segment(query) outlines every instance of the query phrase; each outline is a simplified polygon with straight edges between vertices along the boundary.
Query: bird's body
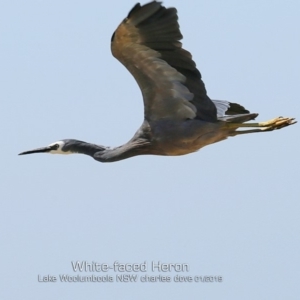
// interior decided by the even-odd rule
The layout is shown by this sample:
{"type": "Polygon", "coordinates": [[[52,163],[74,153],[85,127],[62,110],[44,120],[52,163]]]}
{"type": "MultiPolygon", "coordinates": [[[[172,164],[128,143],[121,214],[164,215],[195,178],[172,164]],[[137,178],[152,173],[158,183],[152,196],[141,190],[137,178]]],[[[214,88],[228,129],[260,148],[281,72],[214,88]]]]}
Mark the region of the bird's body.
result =
{"type": "Polygon", "coordinates": [[[46,147],[20,153],[27,154],[41,152],[58,153],[62,154],[79,153],[86,154],[101,162],[112,162],[138,155],[148,154],[173,156],[188,154],[196,151],[205,146],[225,139],[229,136],[255,132],[269,131],[287,126],[295,123],[293,118],[277,118],[267,122],[259,123],[243,123],[256,118],[257,114],[251,113],[239,104],[218,100],[211,100],[207,95],[205,87],[195,63],[190,53],[182,48],[179,42],[182,38],[177,20],[177,12],[175,8],[164,8],[160,2],[154,1],[143,6],[137,4],[119,26],[112,36],[111,47],[113,55],[126,67],[136,80],[142,92],[144,103],[144,122],[130,141],[122,146],[111,148],[75,140],[61,140],[46,147]],[[252,127],[257,129],[237,131],[241,127],[252,127]]]}
{"type": "Polygon", "coordinates": [[[228,136],[228,132],[225,130],[219,130],[223,124],[220,122],[208,123],[207,126],[203,126],[205,121],[199,120],[188,120],[184,122],[178,121],[160,120],[152,122],[145,121],[131,140],[127,143],[119,147],[108,150],[107,156],[105,152],[96,153],[94,157],[97,160],[104,162],[110,162],[138,155],[147,154],[170,156],[175,156],[187,154],[197,151],[204,146],[223,140],[228,136]]]}

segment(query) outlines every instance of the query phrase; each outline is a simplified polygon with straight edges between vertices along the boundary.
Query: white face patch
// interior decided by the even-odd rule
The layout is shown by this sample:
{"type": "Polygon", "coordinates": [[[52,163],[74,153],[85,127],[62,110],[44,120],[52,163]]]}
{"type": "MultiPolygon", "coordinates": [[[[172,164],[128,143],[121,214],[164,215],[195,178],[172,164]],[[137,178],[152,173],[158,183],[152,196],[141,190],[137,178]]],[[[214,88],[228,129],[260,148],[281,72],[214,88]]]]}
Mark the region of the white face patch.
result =
{"type": "Polygon", "coordinates": [[[52,143],[47,146],[59,145],[59,147],[55,150],[48,151],[50,152],[48,153],[55,154],[72,154],[72,152],[68,151],[67,152],[63,151],[62,152],[62,147],[63,147],[65,143],[62,141],[59,141],[52,143]]]}

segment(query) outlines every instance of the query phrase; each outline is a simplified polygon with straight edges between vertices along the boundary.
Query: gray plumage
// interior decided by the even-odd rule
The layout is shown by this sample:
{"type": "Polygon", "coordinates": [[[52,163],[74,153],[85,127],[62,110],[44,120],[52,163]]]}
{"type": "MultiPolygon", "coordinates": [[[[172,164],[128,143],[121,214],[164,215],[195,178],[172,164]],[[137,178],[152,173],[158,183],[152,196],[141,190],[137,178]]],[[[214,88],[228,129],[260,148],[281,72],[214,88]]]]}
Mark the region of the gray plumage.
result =
{"type": "Polygon", "coordinates": [[[120,147],[112,148],[69,139],[61,140],[46,147],[20,153],[20,155],[42,152],[65,154],[78,153],[86,154],[101,162],[111,162],[139,155],[147,154],[175,156],[194,152],[205,146],[239,134],[268,131],[281,128],[296,123],[293,118],[277,118],[263,123],[244,123],[256,118],[258,114],[251,113],[242,106],[238,104],[220,100],[211,100],[208,96],[200,74],[190,53],[182,48],[180,41],[182,37],[179,27],[176,8],[166,8],[159,2],[154,1],[143,6],[136,4],[119,26],[112,36],[111,43],[112,54],[125,66],[134,77],[142,92],[144,103],[144,121],[142,125],[130,141],[120,147]],[[237,131],[239,127],[252,127],[256,129],[237,131]]]}

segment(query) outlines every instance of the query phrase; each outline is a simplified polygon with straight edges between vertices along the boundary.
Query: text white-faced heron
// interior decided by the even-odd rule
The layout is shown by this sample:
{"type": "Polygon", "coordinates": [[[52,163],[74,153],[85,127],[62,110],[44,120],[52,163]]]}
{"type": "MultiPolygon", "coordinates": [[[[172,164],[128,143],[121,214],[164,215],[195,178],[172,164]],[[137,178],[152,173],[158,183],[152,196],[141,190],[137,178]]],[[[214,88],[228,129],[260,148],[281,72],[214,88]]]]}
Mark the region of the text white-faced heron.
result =
{"type": "Polygon", "coordinates": [[[282,128],[296,123],[295,119],[279,117],[266,122],[256,123],[244,123],[256,118],[259,114],[251,113],[239,104],[218,100],[211,100],[207,95],[205,87],[195,63],[190,53],[182,48],[180,41],[182,37],[179,27],[176,8],[165,8],[160,2],[154,1],[145,5],[136,4],[119,26],[112,36],[111,43],[112,54],[125,66],[134,77],[142,92],[144,104],[144,122],[130,141],[121,146],[112,148],[71,139],[66,139],[53,143],[48,146],[20,153],[20,155],[35,153],[50,153],[65,154],[80,153],[88,155],[101,162],[112,162],[143,154],[174,156],[188,154],[196,151],[205,146],[225,139],[229,136],[258,132],[264,132],[282,128]],[[242,127],[252,127],[252,129],[236,130],[242,127]]]}

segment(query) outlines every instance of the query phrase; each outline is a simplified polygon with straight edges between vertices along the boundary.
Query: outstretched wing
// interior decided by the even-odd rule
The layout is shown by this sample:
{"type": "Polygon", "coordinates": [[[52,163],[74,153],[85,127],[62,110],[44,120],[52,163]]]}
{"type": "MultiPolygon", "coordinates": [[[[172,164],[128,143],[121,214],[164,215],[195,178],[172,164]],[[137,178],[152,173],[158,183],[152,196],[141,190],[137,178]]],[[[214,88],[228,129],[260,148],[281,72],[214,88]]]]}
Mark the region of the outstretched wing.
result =
{"type": "Polygon", "coordinates": [[[183,39],[179,28],[177,12],[175,8],[166,8],[162,6],[160,2],[154,1],[143,6],[139,4],[135,5],[128,15],[113,34],[111,44],[112,53],[130,72],[136,80],[143,94],[145,119],[149,120],[168,119],[181,120],[197,118],[208,121],[213,121],[217,120],[217,116],[216,107],[206,94],[206,90],[200,74],[190,53],[182,48],[179,40],[183,39]]]}

